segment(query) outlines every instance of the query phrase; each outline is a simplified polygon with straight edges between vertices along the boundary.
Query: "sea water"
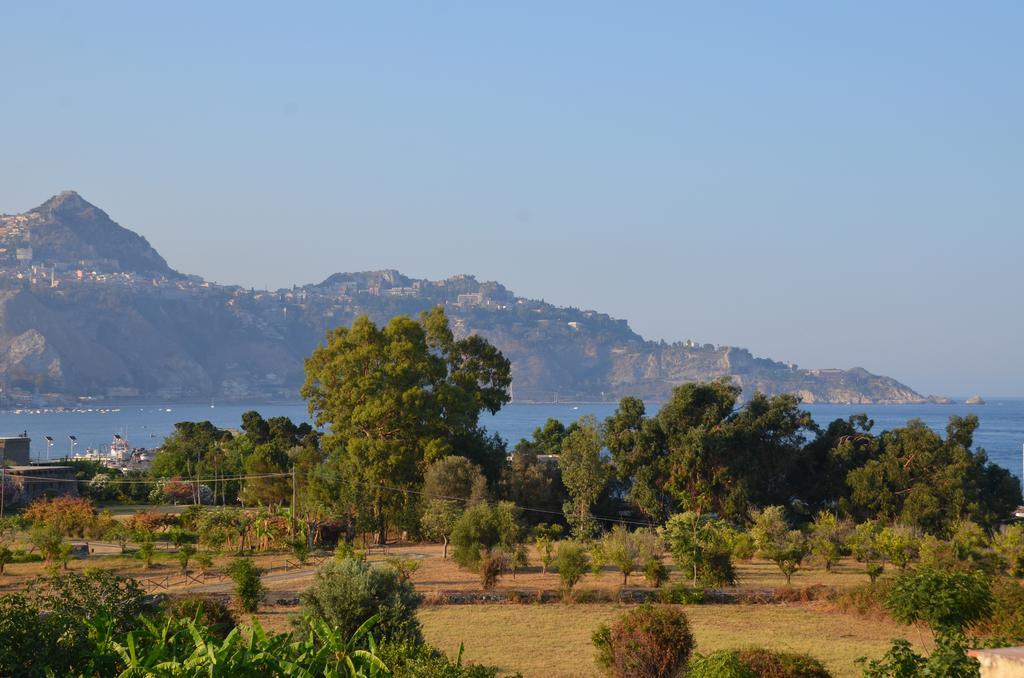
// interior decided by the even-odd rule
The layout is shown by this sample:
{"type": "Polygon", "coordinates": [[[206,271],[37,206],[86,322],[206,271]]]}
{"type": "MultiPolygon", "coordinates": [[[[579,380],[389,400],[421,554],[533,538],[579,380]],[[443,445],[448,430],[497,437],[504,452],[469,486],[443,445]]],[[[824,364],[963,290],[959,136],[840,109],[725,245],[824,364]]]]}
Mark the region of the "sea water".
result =
{"type": "MultiPolygon", "coordinates": [[[[208,420],[218,427],[238,428],[243,411],[257,410],[265,417],[286,416],[297,422],[310,421],[305,402],[297,402],[245,404],[179,404],[87,406],[64,411],[37,409],[0,412],[0,436],[12,436],[27,433],[32,439],[32,456],[39,459],[58,458],[71,452],[82,453],[88,448],[107,449],[115,433],[125,436],[134,447],[156,448],[173,429],[176,422],[208,420]],[[47,435],[55,439],[49,449],[45,439],[47,435]],[[77,438],[77,445],[70,440],[71,434],[77,438]]],[[[986,449],[991,460],[1020,475],[1024,440],[1024,398],[990,399],[985,405],[934,405],[834,405],[812,404],[804,405],[821,427],[837,418],[864,413],[875,421],[874,432],[901,426],[911,419],[918,418],[937,431],[944,432],[949,416],[973,413],[980,418],[980,426],[974,437],[975,446],[986,449]]],[[[616,403],[579,403],[526,404],[512,403],[493,416],[485,415],[481,423],[511,444],[529,435],[551,417],[568,423],[584,415],[592,415],[601,420],[615,412],[616,403]]],[[[656,413],[658,404],[648,405],[648,414],[656,413]]]]}

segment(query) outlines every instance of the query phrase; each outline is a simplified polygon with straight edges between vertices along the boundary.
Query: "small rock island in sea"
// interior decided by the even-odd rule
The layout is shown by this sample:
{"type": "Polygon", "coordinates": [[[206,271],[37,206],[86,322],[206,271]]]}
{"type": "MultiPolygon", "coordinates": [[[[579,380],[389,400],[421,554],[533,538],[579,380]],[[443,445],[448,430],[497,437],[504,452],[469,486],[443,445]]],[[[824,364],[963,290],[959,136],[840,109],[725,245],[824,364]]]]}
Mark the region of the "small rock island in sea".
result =
{"type": "Polygon", "coordinates": [[[970,405],[982,405],[986,404],[984,399],[978,394],[976,394],[966,399],[965,404],[970,405]]]}

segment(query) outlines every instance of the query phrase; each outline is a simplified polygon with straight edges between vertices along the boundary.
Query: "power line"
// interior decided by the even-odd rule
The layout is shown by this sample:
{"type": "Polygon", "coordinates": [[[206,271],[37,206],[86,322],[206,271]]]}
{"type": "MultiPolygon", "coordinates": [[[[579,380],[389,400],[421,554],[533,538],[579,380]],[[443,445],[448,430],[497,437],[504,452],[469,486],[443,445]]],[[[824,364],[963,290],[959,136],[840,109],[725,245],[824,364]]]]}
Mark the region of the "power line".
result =
{"type": "Polygon", "coordinates": [[[83,483],[88,483],[97,477],[106,477],[109,484],[166,484],[172,482],[179,482],[189,484],[230,481],[235,480],[246,480],[264,478],[275,478],[292,476],[290,472],[281,473],[256,474],[240,476],[229,476],[210,478],[185,479],[181,478],[149,479],[122,479],[112,478],[98,474],[93,479],[85,480],[49,477],[45,476],[15,475],[9,477],[48,482],[83,483]]]}

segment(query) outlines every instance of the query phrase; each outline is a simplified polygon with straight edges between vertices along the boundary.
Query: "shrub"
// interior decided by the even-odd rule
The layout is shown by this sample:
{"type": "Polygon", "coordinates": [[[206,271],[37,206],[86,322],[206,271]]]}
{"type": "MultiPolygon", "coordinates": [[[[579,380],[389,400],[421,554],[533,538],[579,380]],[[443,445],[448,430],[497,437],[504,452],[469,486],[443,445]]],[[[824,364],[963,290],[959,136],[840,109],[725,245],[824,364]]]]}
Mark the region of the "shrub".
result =
{"type": "Polygon", "coordinates": [[[456,521],[452,531],[453,557],[460,566],[469,569],[476,569],[479,565],[483,552],[489,550],[498,544],[499,538],[497,525],[490,507],[482,503],[466,509],[456,521]]]}
{"type": "Polygon", "coordinates": [[[988,617],[992,611],[993,599],[989,582],[982,573],[967,573],[922,569],[896,578],[885,601],[885,607],[898,622],[906,624],[924,622],[936,633],[960,633],[966,627],[988,617]]]}
{"type": "Polygon", "coordinates": [[[608,637],[611,669],[614,676],[621,678],[669,678],[683,675],[694,645],[694,641],[685,613],[677,607],[664,605],[643,605],[627,613],[612,625],[608,637]]]}
{"type": "Polygon", "coordinates": [[[704,590],[688,587],[682,582],[677,582],[675,585],[661,589],[658,593],[658,600],[663,603],[668,603],[684,605],[702,604],[705,601],[704,590]]]}
{"type": "Polygon", "coordinates": [[[237,624],[237,620],[228,605],[219,599],[207,596],[195,595],[188,595],[182,597],[171,599],[165,607],[165,613],[168,617],[195,621],[209,630],[214,637],[223,640],[237,624]]]}
{"type": "Polygon", "coordinates": [[[718,651],[705,656],[697,655],[691,658],[686,676],[690,678],[758,678],[758,676],[748,664],[741,660],[735,651],[718,651]]]}
{"type": "Polygon", "coordinates": [[[259,603],[265,594],[265,587],[261,580],[262,570],[255,565],[252,560],[245,558],[239,558],[233,562],[228,571],[229,575],[234,583],[234,590],[237,603],[242,611],[252,613],[257,611],[259,603]]]}
{"type": "Polygon", "coordinates": [[[58,612],[78,620],[103,617],[112,621],[116,628],[125,629],[130,628],[140,614],[145,610],[144,591],[134,579],[117,576],[109,571],[92,569],[81,574],[73,573],[43,578],[32,583],[28,590],[32,597],[43,610],[58,612]]]}
{"type": "Polygon", "coordinates": [[[883,528],[876,539],[881,554],[902,571],[905,571],[910,562],[917,557],[920,541],[919,535],[910,527],[898,525],[883,528]]]}
{"type": "Polygon", "coordinates": [[[607,561],[616,567],[623,576],[623,586],[628,585],[628,576],[638,568],[641,554],[639,539],[622,525],[615,525],[610,532],[606,533],[602,539],[602,550],[607,561]]]}
{"type": "Polygon", "coordinates": [[[750,648],[737,651],[737,658],[753,671],[754,675],[772,678],[830,678],[830,673],[820,661],[807,654],[775,651],[763,648],[750,648]]]}
{"type": "Polygon", "coordinates": [[[559,544],[555,561],[555,565],[566,594],[571,597],[573,589],[586,572],[588,568],[588,557],[586,549],[579,543],[571,541],[566,541],[559,544]]]}
{"type": "Polygon", "coordinates": [[[755,556],[756,548],[753,537],[748,532],[733,532],[730,537],[730,544],[733,557],[737,559],[749,561],[755,556]]]}
{"type": "Polygon", "coordinates": [[[991,614],[971,627],[972,632],[982,636],[1000,638],[1010,642],[1006,644],[1019,645],[1024,643],[1024,588],[1018,581],[1008,578],[999,578],[993,582],[991,590],[993,597],[991,614]]]}
{"type": "Polygon", "coordinates": [[[493,589],[497,582],[499,576],[506,565],[507,561],[506,557],[501,552],[486,552],[482,557],[479,567],[481,578],[481,584],[483,589],[488,590],[493,589]]]}
{"type": "Polygon", "coordinates": [[[1013,577],[1024,577],[1024,525],[1018,523],[1004,527],[993,539],[992,544],[994,550],[1000,559],[1003,571],[1013,577]]]}
{"type": "Polygon", "coordinates": [[[602,624],[591,634],[591,641],[596,650],[595,661],[600,668],[607,670],[611,670],[614,659],[611,640],[611,627],[606,624],[602,624]]]}
{"type": "Polygon", "coordinates": [[[810,552],[823,566],[825,570],[831,571],[832,566],[841,558],[843,546],[850,529],[847,522],[839,520],[833,512],[823,511],[818,513],[812,525],[808,546],[810,552]]]}
{"type": "Polygon", "coordinates": [[[6,565],[14,561],[14,552],[5,544],[0,546],[0,575],[4,574],[6,565]]]}
{"type": "Polygon", "coordinates": [[[138,552],[139,558],[143,560],[145,569],[151,568],[154,555],[155,547],[154,543],[152,539],[145,539],[139,543],[138,552]]]}
{"type": "Polygon", "coordinates": [[[179,547],[177,554],[177,559],[181,565],[183,574],[187,574],[188,570],[188,565],[192,557],[195,555],[196,551],[195,547],[190,544],[184,544],[179,547]]]}
{"type": "Polygon", "coordinates": [[[536,547],[539,553],[543,572],[546,573],[554,560],[554,550],[555,542],[563,530],[561,524],[555,524],[549,525],[545,523],[541,523],[534,528],[533,535],[536,547]]]}
{"type": "Polygon", "coordinates": [[[213,558],[210,552],[204,551],[196,554],[195,559],[196,563],[200,569],[201,572],[207,572],[212,568],[213,562],[213,558]]]}
{"type": "Polygon", "coordinates": [[[461,652],[454,662],[441,651],[428,645],[412,643],[386,643],[380,649],[381,657],[394,676],[405,678],[497,678],[499,670],[494,667],[462,663],[461,652]]]}
{"type": "Polygon", "coordinates": [[[668,581],[669,575],[667,568],[659,556],[651,556],[644,565],[644,573],[645,579],[649,586],[657,588],[661,586],[668,581]]]}
{"type": "Polygon", "coordinates": [[[361,559],[349,558],[341,561],[332,560],[325,563],[317,570],[313,584],[299,596],[304,611],[310,618],[322,620],[338,630],[343,637],[348,637],[366,621],[375,615],[380,616],[373,632],[377,641],[422,643],[422,631],[414,611],[422,601],[410,582],[404,579],[392,568],[374,568],[361,559]]]}

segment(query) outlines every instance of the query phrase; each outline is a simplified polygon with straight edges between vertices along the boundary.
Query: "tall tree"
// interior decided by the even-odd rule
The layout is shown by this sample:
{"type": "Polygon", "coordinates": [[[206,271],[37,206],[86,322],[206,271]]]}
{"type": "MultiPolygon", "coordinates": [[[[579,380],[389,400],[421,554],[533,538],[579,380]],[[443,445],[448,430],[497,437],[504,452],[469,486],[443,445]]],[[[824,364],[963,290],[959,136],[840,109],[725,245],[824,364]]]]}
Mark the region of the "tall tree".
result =
{"type": "Polygon", "coordinates": [[[364,315],[356,319],[351,327],[339,327],[329,333],[326,344],[318,347],[306,362],[306,382],[302,390],[317,425],[329,427],[322,444],[335,461],[343,483],[355,487],[347,496],[366,507],[379,541],[385,541],[388,527],[413,513],[409,491],[418,489],[426,465],[448,454],[463,454],[480,463],[474,456],[484,456],[489,464],[501,452],[481,442],[487,438],[479,426],[479,415],[484,409],[495,413],[508,399],[509,363],[492,345],[476,335],[455,341],[442,308],[423,314],[419,322],[400,315],[380,329],[364,315]]]}
{"type": "Polygon", "coordinates": [[[601,456],[602,444],[602,436],[600,428],[595,418],[589,415],[580,419],[579,424],[564,440],[559,458],[563,482],[571,499],[564,505],[563,510],[572,528],[574,536],[580,539],[589,539],[596,530],[597,524],[591,510],[604,488],[608,478],[608,468],[601,456]]]}
{"type": "Polygon", "coordinates": [[[978,421],[974,414],[966,417],[951,416],[945,440],[920,420],[912,420],[904,427],[883,433],[879,438],[877,455],[848,474],[851,510],[860,518],[877,518],[890,522],[896,521],[938,535],[946,535],[956,519],[968,518],[988,528],[1011,512],[1021,501],[1020,489],[1008,471],[990,463],[983,449],[973,453],[970,448],[978,421]]]}

